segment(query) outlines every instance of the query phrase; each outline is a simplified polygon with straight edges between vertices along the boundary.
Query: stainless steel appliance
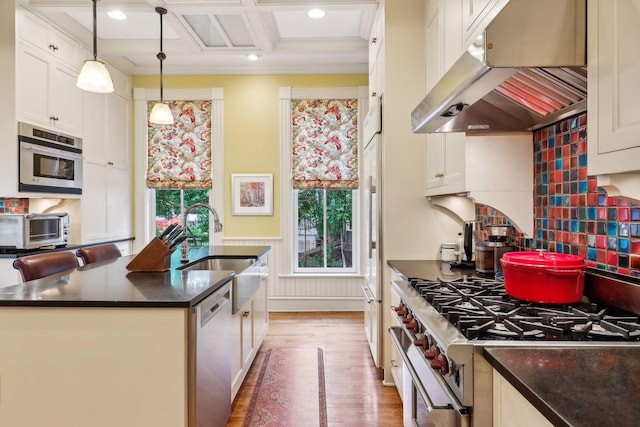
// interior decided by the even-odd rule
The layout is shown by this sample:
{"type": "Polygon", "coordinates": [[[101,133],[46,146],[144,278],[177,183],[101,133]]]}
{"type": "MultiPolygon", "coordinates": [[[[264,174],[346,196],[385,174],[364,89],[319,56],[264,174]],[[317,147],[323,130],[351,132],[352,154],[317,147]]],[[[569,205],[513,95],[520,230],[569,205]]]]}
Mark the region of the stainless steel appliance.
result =
{"type": "Polygon", "coordinates": [[[82,139],[80,138],[40,128],[27,123],[19,122],[18,127],[19,157],[19,191],[64,194],[82,194],[83,159],[82,152],[82,139]]]}
{"type": "Polygon", "coordinates": [[[480,273],[489,275],[502,271],[500,260],[504,253],[515,251],[515,249],[512,245],[513,231],[513,227],[509,226],[485,226],[476,239],[477,243],[476,250],[476,259],[475,263],[476,271],[480,273]]]}
{"type": "Polygon", "coordinates": [[[198,426],[225,427],[231,412],[231,354],[229,350],[231,343],[232,320],[230,298],[230,283],[228,282],[193,308],[190,324],[191,332],[196,339],[191,341],[194,346],[190,348],[189,363],[190,388],[189,393],[189,418],[194,420],[193,425],[198,426]]]}
{"type": "Polygon", "coordinates": [[[402,325],[389,328],[393,341],[402,356],[407,374],[407,418],[416,425],[455,426],[486,426],[492,424],[492,370],[482,355],[482,348],[492,346],[640,346],[640,317],[634,313],[586,299],[573,305],[548,305],[525,302],[508,296],[501,280],[460,275],[457,279],[445,281],[436,277],[392,282],[392,289],[400,295],[401,302],[394,310],[402,325]]]}
{"type": "Polygon", "coordinates": [[[450,68],[412,112],[412,128],[415,133],[523,131],[540,128],[586,109],[587,86],[586,47],[586,0],[511,0],[502,8],[474,42],[450,68]]]}
{"type": "Polygon", "coordinates": [[[52,213],[48,214],[10,214],[0,215],[0,248],[15,250],[37,249],[37,248],[54,246],[57,247],[62,247],[68,244],[70,239],[69,228],[70,224],[69,215],[66,213],[52,213]]]}

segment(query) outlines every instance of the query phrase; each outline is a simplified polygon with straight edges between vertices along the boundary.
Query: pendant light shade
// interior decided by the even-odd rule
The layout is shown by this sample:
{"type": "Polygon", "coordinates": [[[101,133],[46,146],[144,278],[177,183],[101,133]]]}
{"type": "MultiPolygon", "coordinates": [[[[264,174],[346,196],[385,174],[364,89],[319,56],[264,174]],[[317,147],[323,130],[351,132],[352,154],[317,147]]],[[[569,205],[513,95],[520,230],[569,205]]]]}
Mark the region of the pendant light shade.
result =
{"type": "Polygon", "coordinates": [[[169,105],[162,102],[158,102],[154,104],[150,113],[149,120],[151,123],[158,124],[174,124],[174,119],[171,111],[169,105]]]}
{"type": "Polygon", "coordinates": [[[110,93],[114,92],[114,88],[112,80],[106,66],[103,62],[97,60],[97,0],[92,0],[93,6],[93,60],[86,60],[78,77],[76,85],[80,89],[92,92],[101,93],[110,93]]]}
{"type": "Polygon", "coordinates": [[[162,124],[166,125],[174,123],[174,118],[168,105],[164,103],[163,92],[163,61],[167,58],[163,50],[163,33],[162,29],[163,15],[167,13],[167,9],[160,7],[156,7],[155,10],[160,16],[160,50],[157,55],[157,57],[160,63],[160,102],[155,104],[152,109],[149,117],[149,121],[154,124],[162,124]]]}

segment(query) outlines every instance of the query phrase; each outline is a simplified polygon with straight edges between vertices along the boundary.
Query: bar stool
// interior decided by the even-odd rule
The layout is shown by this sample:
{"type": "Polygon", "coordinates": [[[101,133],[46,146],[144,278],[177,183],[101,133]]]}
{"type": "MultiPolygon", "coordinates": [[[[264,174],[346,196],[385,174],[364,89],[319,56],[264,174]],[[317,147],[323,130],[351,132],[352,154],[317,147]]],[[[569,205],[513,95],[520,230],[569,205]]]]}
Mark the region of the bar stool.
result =
{"type": "Polygon", "coordinates": [[[79,267],[78,259],[73,253],[65,251],[26,256],[18,258],[13,262],[13,267],[20,271],[23,282],[37,279],[67,270],[73,269],[79,267]]]}
{"type": "Polygon", "coordinates": [[[114,244],[102,244],[104,245],[99,245],[81,248],[76,251],[76,255],[82,259],[84,265],[90,264],[96,262],[109,260],[117,258],[121,256],[121,253],[118,247],[114,244]]]}

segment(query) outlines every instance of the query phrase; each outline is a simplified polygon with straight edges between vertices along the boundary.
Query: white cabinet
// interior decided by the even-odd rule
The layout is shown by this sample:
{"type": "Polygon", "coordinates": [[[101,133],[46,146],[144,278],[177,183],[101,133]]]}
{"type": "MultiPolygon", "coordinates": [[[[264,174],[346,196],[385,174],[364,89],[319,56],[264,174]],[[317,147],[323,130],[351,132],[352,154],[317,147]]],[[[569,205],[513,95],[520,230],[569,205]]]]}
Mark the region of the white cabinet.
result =
{"type": "Polygon", "coordinates": [[[640,36],[640,0],[589,0],[588,5],[588,109],[589,136],[588,141],[588,169],[590,175],[600,175],[598,184],[604,186],[611,195],[616,195],[616,186],[626,196],[640,199],[640,176],[636,175],[640,168],[640,105],[637,101],[640,96],[640,86],[637,81],[640,70],[638,55],[637,41],[640,36]]]}
{"type": "Polygon", "coordinates": [[[78,58],[82,49],[72,40],[20,8],[17,14],[17,31],[19,39],[16,52],[16,110],[18,120],[25,121],[59,129],[75,136],[82,136],[82,114],[83,108],[82,91],[75,86],[81,63],[78,58]]]}
{"type": "MultiPolygon", "coordinates": [[[[428,2],[425,10],[426,90],[430,90],[459,56],[462,50],[461,13],[461,0],[433,0],[428,2]]],[[[448,194],[463,191],[465,159],[464,153],[465,135],[461,133],[451,133],[447,134],[426,134],[425,163],[425,195],[448,194]]]]}
{"type": "Polygon", "coordinates": [[[131,101],[116,94],[100,94],[85,92],[84,97],[86,106],[85,125],[86,132],[83,141],[85,155],[83,181],[82,214],[82,241],[89,242],[110,239],[130,237],[132,233],[132,176],[130,164],[131,142],[131,101]]]}
{"type": "Polygon", "coordinates": [[[497,371],[494,368],[493,373],[493,427],[523,427],[534,426],[539,427],[552,426],[553,424],[545,417],[497,371]]]}
{"type": "Polygon", "coordinates": [[[251,299],[232,316],[231,372],[232,390],[232,400],[234,399],[246,376],[266,335],[268,327],[268,286],[269,278],[268,255],[264,254],[251,268],[256,269],[256,273],[260,275],[260,285],[251,299]]]}
{"type": "Polygon", "coordinates": [[[463,41],[465,48],[469,46],[491,21],[510,0],[462,0],[463,11],[462,16],[463,41]]]}
{"type": "Polygon", "coordinates": [[[20,42],[19,41],[17,51],[16,100],[17,116],[19,120],[56,128],[75,136],[82,136],[82,91],[76,87],[77,71],[58,61],[51,55],[20,42]]]}

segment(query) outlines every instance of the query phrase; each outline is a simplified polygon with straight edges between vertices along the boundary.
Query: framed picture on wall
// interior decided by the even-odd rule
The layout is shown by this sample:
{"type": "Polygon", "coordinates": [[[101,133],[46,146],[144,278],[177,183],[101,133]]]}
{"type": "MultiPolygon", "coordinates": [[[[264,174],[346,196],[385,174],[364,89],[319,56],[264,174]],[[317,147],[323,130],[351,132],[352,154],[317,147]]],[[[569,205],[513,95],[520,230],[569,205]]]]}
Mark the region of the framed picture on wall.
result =
{"type": "Polygon", "coordinates": [[[273,215],[273,181],[272,174],[232,174],[232,215],[273,215]]]}

